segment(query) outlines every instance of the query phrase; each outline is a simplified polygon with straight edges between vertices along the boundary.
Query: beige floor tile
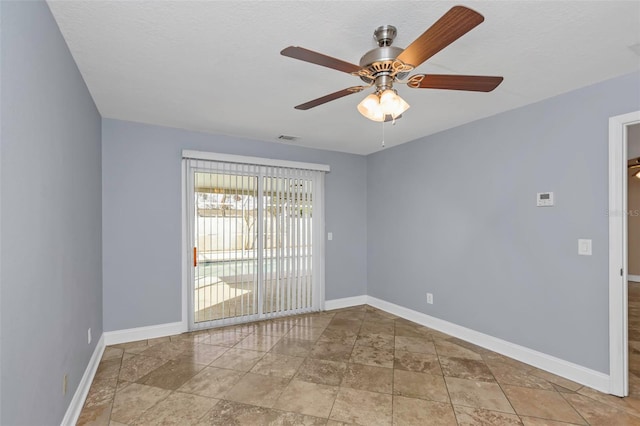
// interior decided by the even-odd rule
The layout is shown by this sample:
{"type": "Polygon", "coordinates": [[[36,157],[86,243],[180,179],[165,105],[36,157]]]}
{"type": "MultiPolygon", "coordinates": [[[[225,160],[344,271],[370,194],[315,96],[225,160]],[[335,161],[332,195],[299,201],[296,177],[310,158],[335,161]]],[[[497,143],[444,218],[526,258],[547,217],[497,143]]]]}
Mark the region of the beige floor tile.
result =
{"type": "Polygon", "coordinates": [[[473,380],[482,381],[495,382],[495,379],[491,371],[485,363],[484,361],[464,358],[456,358],[440,357],[440,363],[444,375],[447,376],[473,380]]]}
{"type": "Polygon", "coordinates": [[[529,374],[540,378],[546,380],[546,381],[559,386],[566,389],[574,392],[582,388],[582,385],[567,379],[537,368],[533,368],[529,373],[529,374]]]}
{"type": "Polygon", "coordinates": [[[362,310],[358,311],[348,310],[350,311],[344,311],[336,312],[333,317],[335,319],[356,319],[363,320],[366,314],[366,311],[362,310]]]}
{"type": "Polygon", "coordinates": [[[94,379],[100,380],[105,379],[118,378],[121,365],[121,359],[117,358],[116,359],[104,360],[99,363],[94,379]]]}
{"type": "Polygon", "coordinates": [[[292,380],[281,394],[274,407],[276,409],[324,418],[328,418],[339,390],[338,386],[331,386],[307,382],[296,380],[292,380]]]}
{"type": "Polygon", "coordinates": [[[275,345],[271,348],[270,352],[273,353],[291,356],[302,357],[306,357],[314,346],[315,342],[308,340],[295,339],[285,336],[275,345]]]}
{"type": "Polygon", "coordinates": [[[272,408],[275,403],[290,381],[284,378],[248,373],[240,379],[226,395],[225,399],[242,403],[272,408]]]}
{"type": "Polygon", "coordinates": [[[134,421],[147,410],[160,401],[168,397],[171,391],[155,387],[132,383],[116,393],[111,414],[111,420],[123,423],[128,424],[134,421]]]}
{"type": "Polygon", "coordinates": [[[255,332],[256,335],[269,335],[279,337],[281,337],[289,333],[292,327],[290,324],[282,322],[276,322],[268,321],[263,324],[259,324],[256,329],[255,332]]]}
{"type": "Polygon", "coordinates": [[[254,367],[250,371],[253,373],[270,376],[274,376],[286,378],[292,378],[296,373],[298,369],[304,360],[304,358],[271,353],[267,353],[264,357],[262,357],[254,367]]]}
{"type": "Polygon", "coordinates": [[[94,379],[91,385],[84,403],[84,407],[93,407],[107,404],[112,402],[116,389],[118,380],[116,376],[115,378],[103,379],[94,379]]]}
{"type": "Polygon", "coordinates": [[[101,405],[85,406],[82,410],[75,426],[101,426],[109,424],[109,419],[111,415],[112,407],[112,402],[108,402],[101,405]]]}
{"type": "Polygon", "coordinates": [[[401,336],[412,337],[425,338],[433,341],[432,336],[429,330],[417,324],[405,322],[396,321],[395,330],[395,336],[401,336]]]}
{"type": "Polygon", "coordinates": [[[227,426],[231,425],[238,426],[246,426],[269,425],[276,419],[278,414],[273,410],[267,408],[244,404],[231,401],[221,400],[214,406],[212,410],[208,412],[198,426],[212,425],[213,426],[227,426]]]}
{"type": "Polygon", "coordinates": [[[231,425],[238,426],[256,426],[260,425],[279,426],[324,426],[326,423],[326,419],[303,415],[298,413],[284,412],[268,408],[249,405],[223,400],[218,403],[201,421],[197,426],[227,426],[231,425]]]}
{"type": "Polygon", "coordinates": [[[211,367],[206,367],[181,386],[177,391],[195,394],[202,396],[214,398],[223,398],[226,394],[242,377],[244,373],[237,371],[226,369],[211,367]]]}
{"type": "Polygon", "coordinates": [[[276,410],[272,410],[276,413],[275,419],[268,425],[279,426],[326,426],[327,419],[323,418],[305,415],[297,413],[289,412],[284,412],[276,410]]]}
{"type": "Polygon", "coordinates": [[[243,349],[266,352],[270,350],[278,341],[282,337],[278,336],[262,335],[251,334],[236,344],[233,348],[239,349],[243,349]]]}
{"type": "Polygon", "coordinates": [[[554,385],[540,377],[530,374],[531,369],[524,371],[509,364],[502,362],[487,361],[487,365],[495,378],[501,385],[512,385],[521,387],[525,387],[548,390],[555,390],[554,385]]]}
{"type": "Polygon", "coordinates": [[[101,360],[102,361],[114,359],[121,359],[123,355],[124,351],[124,349],[111,346],[109,346],[105,348],[101,360]]]}
{"type": "Polygon", "coordinates": [[[150,347],[144,351],[139,354],[152,357],[168,360],[173,360],[181,356],[185,351],[189,349],[188,345],[185,345],[179,342],[173,342],[169,341],[154,345],[150,347]]]}
{"type": "Polygon", "coordinates": [[[483,410],[483,409],[461,406],[454,406],[455,415],[459,426],[495,426],[522,425],[521,421],[517,415],[504,413],[495,411],[483,410]]]}
{"type": "Polygon", "coordinates": [[[384,394],[346,388],[340,388],[330,415],[330,419],[338,421],[363,425],[391,425],[392,421],[392,396],[384,394]]]}
{"type": "Polygon", "coordinates": [[[553,420],[543,419],[531,417],[520,416],[521,421],[522,421],[524,426],[574,426],[574,424],[570,423],[554,421],[553,420]]]}
{"type": "Polygon", "coordinates": [[[393,369],[348,363],[341,385],[341,386],[351,388],[376,392],[391,394],[393,389],[393,369]]]}
{"type": "Polygon", "coordinates": [[[413,398],[427,399],[438,402],[449,403],[449,397],[443,376],[394,369],[394,376],[393,394],[413,398]]]}
{"type": "Polygon", "coordinates": [[[299,368],[295,378],[299,380],[315,383],[336,386],[340,385],[346,370],[346,363],[319,359],[307,358],[299,368]]]}
{"type": "Polygon", "coordinates": [[[354,346],[358,333],[355,331],[347,329],[327,327],[317,341],[323,341],[336,343],[354,346]]]}
{"type": "Polygon", "coordinates": [[[375,333],[363,333],[361,330],[355,344],[357,346],[368,346],[373,347],[379,349],[385,349],[394,350],[394,335],[375,333]]]}
{"type": "Polygon", "coordinates": [[[435,346],[433,341],[425,337],[405,336],[395,336],[395,350],[420,353],[436,354],[435,346]]]}
{"type": "MultiPolygon", "coordinates": [[[[173,338],[174,340],[178,338],[183,335],[181,334],[177,335],[171,336],[165,336],[156,338],[148,339],[147,342],[149,346],[153,346],[162,343],[170,342],[173,338]]],[[[184,333],[186,334],[184,335],[188,334],[190,333],[184,333]]]]}
{"type": "Polygon", "coordinates": [[[398,318],[398,317],[390,313],[386,312],[382,310],[377,310],[367,311],[364,320],[366,322],[372,321],[373,322],[384,322],[390,320],[394,320],[398,318]]]}
{"type": "Polygon", "coordinates": [[[205,367],[204,365],[185,362],[170,361],[144,376],[136,382],[144,385],[153,386],[165,389],[173,390],[177,389],[193,377],[201,370],[205,367]]]}
{"type": "Polygon", "coordinates": [[[393,396],[393,425],[402,426],[423,426],[427,424],[431,426],[457,426],[456,419],[451,404],[398,396],[393,396]]]}
{"type": "Polygon", "coordinates": [[[445,377],[447,388],[453,405],[467,406],[489,410],[515,414],[511,405],[498,384],[450,377],[445,377]]]}
{"type": "Polygon", "coordinates": [[[286,333],[286,337],[294,339],[316,341],[323,333],[325,329],[323,328],[310,327],[298,326],[294,326],[286,333]]]}
{"type": "Polygon", "coordinates": [[[248,336],[248,334],[246,333],[234,330],[222,330],[213,332],[207,337],[202,337],[199,341],[204,344],[208,344],[227,347],[231,347],[235,345],[248,336]]]}
{"type": "Polygon", "coordinates": [[[353,349],[353,345],[344,345],[340,343],[328,342],[316,342],[309,353],[307,357],[322,359],[347,362],[350,358],[353,349]]]}
{"type": "Polygon", "coordinates": [[[494,352],[485,352],[480,355],[487,364],[505,364],[521,371],[524,373],[534,370],[534,367],[530,365],[494,352]]]}
{"type": "Polygon", "coordinates": [[[562,387],[558,385],[552,383],[553,389],[560,393],[577,393],[573,391],[562,387]]]}
{"type": "Polygon", "coordinates": [[[603,393],[587,387],[583,387],[577,392],[580,394],[592,399],[628,412],[636,416],[640,417],[640,399],[634,397],[632,398],[621,398],[611,395],[603,393]]]}
{"type": "Polygon", "coordinates": [[[129,355],[125,353],[119,373],[119,380],[123,381],[134,382],[156,369],[165,364],[168,361],[157,358],[140,355],[129,355]]]}
{"type": "Polygon", "coordinates": [[[331,321],[331,317],[310,316],[308,317],[303,317],[298,319],[295,324],[298,326],[306,327],[321,328],[325,328],[329,325],[331,321]]]}
{"type": "Polygon", "coordinates": [[[147,340],[143,340],[137,341],[113,345],[110,347],[122,349],[125,353],[129,353],[138,354],[149,348],[147,340]]]}
{"type": "Polygon", "coordinates": [[[447,336],[443,339],[469,350],[482,356],[484,354],[492,353],[492,351],[464,340],[456,338],[442,334],[443,336],[447,336]]]}
{"type": "Polygon", "coordinates": [[[328,323],[328,327],[337,328],[347,329],[353,331],[359,331],[362,325],[362,320],[356,319],[337,318],[332,320],[328,323]]]}
{"type": "Polygon", "coordinates": [[[132,426],[137,425],[189,425],[196,424],[198,420],[204,416],[219,401],[216,399],[208,398],[196,395],[174,392],[165,399],[161,401],[143,413],[138,419],[131,423],[132,426]]]}
{"type": "Polygon", "coordinates": [[[246,372],[252,369],[255,365],[266,353],[257,351],[234,348],[231,348],[210,364],[210,366],[229,369],[246,372]]]}
{"type": "Polygon", "coordinates": [[[327,423],[326,422],[326,426],[360,426],[353,423],[351,423],[339,421],[329,419],[327,423]]]}
{"type": "Polygon", "coordinates": [[[175,341],[188,340],[194,343],[200,343],[203,337],[210,336],[209,330],[199,330],[195,331],[170,336],[170,341],[175,341]]]}
{"type": "Polygon", "coordinates": [[[449,341],[440,339],[437,339],[434,341],[437,353],[439,356],[471,359],[482,360],[481,355],[462,346],[456,344],[449,341]]]}
{"type": "Polygon", "coordinates": [[[640,288],[634,293],[630,287],[630,398],[619,398],[605,394],[470,343],[365,305],[328,312],[301,315],[110,346],[106,347],[77,424],[122,426],[136,422],[140,424],[252,425],[281,425],[338,426],[391,424],[419,425],[455,424],[454,414],[460,425],[503,425],[520,424],[513,408],[529,414],[519,416],[525,426],[558,426],[578,423],[609,426],[640,425],[640,371],[640,306],[640,288]],[[503,390],[508,390],[514,403],[510,402],[503,390]]]}
{"type": "Polygon", "coordinates": [[[350,358],[350,362],[360,364],[375,366],[389,368],[393,368],[394,360],[394,353],[393,349],[379,349],[368,346],[359,346],[355,345],[350,358]]]}
{"type": "Polygon", "coordinates": [[[640,425],[640,418],[629,413],[612,406],[579,394],[563,394],[564,399],[570,403],[591,426],[623,426],[640,425]]]}
{"type": "Polygon", "coordinates": [[[579,424],[584,424],[583,418],[578,413],[558,392],[545,390],[506,385],[503,388],[505,393],[512,405],[518,415],[534,417],[579,424]]]}
{"type": "Polygon", "coordinates": [[[442,375],[442,370],[437,356],[436,354],[409,352],[396,350],[394,357],[394,368],[409,371],[419,372],[442,375]]]}
{"type": "Polygon", "coordinates": [[[222,355],[230,349],[228,347],[204,344],[197,344],[190,350],[185,351],[180,357],[176,358],[176,361],[183,362],[189,362],[207,365],[219,358],[222,355]]]}
{"type": "Polygon", "coordinates": [[[395,331],[395,322],[392,320],[385,320],[383,321],[373,322],[369,321],[365,321],[362,326],[360,330],[361,333],[375,333],[389,335],[394,335],[395,331]]]}

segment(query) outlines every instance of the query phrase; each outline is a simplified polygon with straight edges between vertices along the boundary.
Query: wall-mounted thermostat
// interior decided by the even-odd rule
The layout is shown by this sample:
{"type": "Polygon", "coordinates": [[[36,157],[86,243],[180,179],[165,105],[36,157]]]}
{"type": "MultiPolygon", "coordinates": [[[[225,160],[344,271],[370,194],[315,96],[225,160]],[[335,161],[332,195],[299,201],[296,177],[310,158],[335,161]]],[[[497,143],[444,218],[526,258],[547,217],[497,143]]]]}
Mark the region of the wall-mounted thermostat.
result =
{"type": "Polygon", "coordinates": [[[545,206],[553,206],[554,204],[554,196],[553,192],[543,192],[541,193],[537,193],[537,205],[538,207],[545,206]]]}

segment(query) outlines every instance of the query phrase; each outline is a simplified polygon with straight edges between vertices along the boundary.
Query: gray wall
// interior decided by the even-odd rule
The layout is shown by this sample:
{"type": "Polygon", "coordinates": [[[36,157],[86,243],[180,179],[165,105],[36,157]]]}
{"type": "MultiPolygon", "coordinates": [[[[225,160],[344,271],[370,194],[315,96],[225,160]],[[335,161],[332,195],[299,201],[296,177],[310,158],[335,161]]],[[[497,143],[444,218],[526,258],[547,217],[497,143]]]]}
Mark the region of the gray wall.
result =
{"type": "Polygon", "coordinates": [[[1,144],[0,189],[2,196],[1,215],[1,326],[2,344],[1,353],[2,415],[0,425],[40,425],[60,423],[83,374],[102,330],[101,251],[101,168],[100,154],[101,119],[53,18],[45,2],[13,2],[1,1],[1,144]],[[62,377],[68,372],[68,392],[62,396],[62,377]],[[87,344],[87,330],[91,326],[94,338],[92,345],[87,344]]]}
{"type": "Polygon", "coordinates": [[[334,233],[333,241],[326,241],[326,300],[366,294],[366,158],[362,156],[310,149],[277,143],[269,143],[115,120],[104,119],[102,140],[103,190],[103,265],[104,325],[106,331],[125,329],[181,321],[181,315],[181,150],[186,149],[329,164],[332,171],[326,175],[326,230],[334,233]]]}
{"type": "Polygon", "coordinates": [[[370,155],[367,162],[368,222],[368,294],[454,323],[606,373],[609,369],[608,350],[608,117],[640,109],[640,74],[633,73],[370,155]],[[556,207],[539,208],[535,206],[536,192],[555,191],[556,207]],[[579,256],[576,251],[578,238],[593,238],[593,257],[579,256]],[[434,305],[426,304],[426,292],[434,293],[434,305]]]}

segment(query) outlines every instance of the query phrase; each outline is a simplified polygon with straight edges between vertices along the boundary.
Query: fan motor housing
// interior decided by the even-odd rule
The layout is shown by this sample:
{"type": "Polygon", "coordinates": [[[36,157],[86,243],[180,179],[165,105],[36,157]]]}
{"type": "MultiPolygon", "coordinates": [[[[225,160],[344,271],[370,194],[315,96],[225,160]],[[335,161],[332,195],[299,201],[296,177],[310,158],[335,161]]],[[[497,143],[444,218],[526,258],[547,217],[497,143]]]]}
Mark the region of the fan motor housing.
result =
{"type": "MultiPolygon", "coordinates": [[[[391,75],[393,71],[393,63],[398,56],[402,53],[404,49],[391,45],[397,33],[397,29],[391,25],[386,25],[378,27],[374,32],[374,35],[379,47],[373,49],[364,54],[361,58],[359,64],[361,68],[368,70],[370,75],[361,75],[360,78],[367,83],[370,84],[374,82],[378,76],[387,75],[391,75]]],[[[401,79],[409,73],[398,73],[396,76],[401,79]]]]}

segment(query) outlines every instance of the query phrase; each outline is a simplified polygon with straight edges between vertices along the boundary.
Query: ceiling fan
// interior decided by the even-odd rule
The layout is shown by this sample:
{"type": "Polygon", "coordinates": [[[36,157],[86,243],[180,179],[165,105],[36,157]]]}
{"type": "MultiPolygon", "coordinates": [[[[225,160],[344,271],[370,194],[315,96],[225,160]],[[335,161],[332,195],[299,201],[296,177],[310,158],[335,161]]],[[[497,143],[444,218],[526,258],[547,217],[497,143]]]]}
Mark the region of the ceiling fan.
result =
{"type": "Polygon", "coordinates": [[[289,46],[281,51],[281,55],[335,69],[358,77],[369,85],[350,87],[324,96],[296,106],[297,110],[306,110],[363,90],[373,86],[375,91],[358,104],[358,111],[365,117],[378,122],[397,120],[409,106],[397,93],[393,87],[395,83],[401,83],[413,88],[441,89],[486,92],[492,91],[503,81],[503,77],[489,76],[428,74],[415,74],[407,77],[412,70],[484,21],[484,17],[473,10],[462,6],[456,6],[452,8],[405,49],[391,45],[397,33],[395,26],[387,25],[378,28],[373,32],[379,46],[364,54],[357,65],[297,46],[289,46]]]}

